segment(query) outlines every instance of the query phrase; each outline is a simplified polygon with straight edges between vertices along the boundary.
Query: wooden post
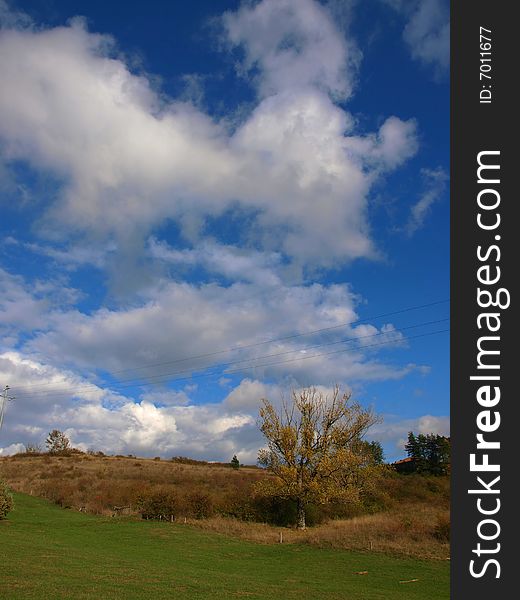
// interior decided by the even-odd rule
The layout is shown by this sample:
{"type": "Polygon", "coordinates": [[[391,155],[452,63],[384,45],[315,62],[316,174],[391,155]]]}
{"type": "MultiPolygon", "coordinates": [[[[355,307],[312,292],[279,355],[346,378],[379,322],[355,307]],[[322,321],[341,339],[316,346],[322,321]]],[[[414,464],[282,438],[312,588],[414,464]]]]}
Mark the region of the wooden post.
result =
{"type": "Polygon", "coordinates": [[[280,531],[279,534],[279,543],[283,543],[283,531],[280,531]]]}

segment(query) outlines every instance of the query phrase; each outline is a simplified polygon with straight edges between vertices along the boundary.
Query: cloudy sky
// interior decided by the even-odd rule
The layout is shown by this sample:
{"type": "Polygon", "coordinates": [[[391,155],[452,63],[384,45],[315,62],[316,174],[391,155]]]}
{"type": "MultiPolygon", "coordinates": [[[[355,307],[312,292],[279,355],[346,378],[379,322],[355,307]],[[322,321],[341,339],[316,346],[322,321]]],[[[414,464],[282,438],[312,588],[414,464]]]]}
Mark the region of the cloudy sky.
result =
{"type": "Polygon", "coordinates": [[[254,462],[262,440],[257,427],[258,406],[263,396],[277,403],[293,389],[314,384],[326,393],[337,383],[384,418],[368,435],[382,442],[389,461],[400,457],[407,431],[447,433],[449,426],[449,81],[449,10],[445,0],[292,0],[167,2],[74,0],[0,1],[0,386],[17,398],[7,403],[0,438],[0,455],[20,451],[26,443],[41,444],[50,429],[62,429],[79,448],[146,456],[186,455],[203,459],[254,462]]]}

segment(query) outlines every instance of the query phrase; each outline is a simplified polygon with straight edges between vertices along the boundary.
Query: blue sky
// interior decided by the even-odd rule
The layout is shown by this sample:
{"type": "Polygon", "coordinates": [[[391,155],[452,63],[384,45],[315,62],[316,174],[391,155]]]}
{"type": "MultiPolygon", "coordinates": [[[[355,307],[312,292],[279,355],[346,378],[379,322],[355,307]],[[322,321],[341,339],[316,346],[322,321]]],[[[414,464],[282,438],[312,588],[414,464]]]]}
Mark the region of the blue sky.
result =
{"type": "Polygon", "coordinates": [[[7,3],[0,0],[0,228],[0,385],[9,385],[16,399],[8,404],[0,441],[0,455],[15,452],[28,443],[41,443],[49,429],[62,428],[78,448],[157,456],[187,455],[212,460],[229,460],[234,453],[244,462],[254,462],[262,441],[256,422],[261,397],[277,403],[293,389],[312,384],[327,394],[336,383],[383,417],[368,436],[382,442],[389,461],[401,457],[407,431],[449,433],[449,410],[449,18],[448,3],[440,0],[329,0],[262,0],[258,2],[116,2],[40,0],[7,3]]]}

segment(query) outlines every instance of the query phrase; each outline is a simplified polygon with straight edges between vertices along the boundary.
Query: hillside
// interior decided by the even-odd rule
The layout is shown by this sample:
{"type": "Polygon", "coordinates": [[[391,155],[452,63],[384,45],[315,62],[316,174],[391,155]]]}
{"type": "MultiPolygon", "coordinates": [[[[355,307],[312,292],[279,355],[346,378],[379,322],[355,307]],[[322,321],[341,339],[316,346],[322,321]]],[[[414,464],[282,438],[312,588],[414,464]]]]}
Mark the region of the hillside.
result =
{"type": "Polygon", "coordinates": [[[365,550],[429,558],[446,559],[449,555],[449,479],[445,477],[428,477],[416,475],[399,475],[389,471],[361,504],[313,507],[309,521],[314,526],[301,533],[289,527],[295,514],[291,502],[274,502],[252,497],[252,485],[269,474],[260,469],[244,467],[236,470],[224,465],[198,464],[130,457],[96,456],[82,453],[69,456],[35,455],[17,455],[0,459],[0,476],[16,491],[45,498],[60,506],[82,512],[120,518],[141,518],[139,501],[157,492],[169,494],[174,498],[175,520],[182,523],[190,523],[201,529],[265,543],[279,542],[281,530],[285,542],[335,548],[365,550]]]}

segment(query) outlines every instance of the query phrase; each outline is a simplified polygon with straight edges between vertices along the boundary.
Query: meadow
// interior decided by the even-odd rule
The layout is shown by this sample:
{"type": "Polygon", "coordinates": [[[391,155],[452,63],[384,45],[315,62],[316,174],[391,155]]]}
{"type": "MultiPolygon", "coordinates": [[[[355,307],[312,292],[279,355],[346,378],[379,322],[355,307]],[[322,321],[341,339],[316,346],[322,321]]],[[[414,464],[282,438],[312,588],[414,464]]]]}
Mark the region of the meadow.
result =
{"type": "Polygon", "coordinates": [[[2,572],[0,579],[0,598],[29,600],[46,598],[79,600],[94,598],[130,600],[172,598],[181,600],[247,598],[271,600],[282,598],[346,600],[441,600],[449,598],[449,565],[447,561],[403,558],[372,552],[358,552],[314,547],[306,544],[260,544],[200,529],[184,522],[169,523],[92,515],[62,508],[46,500],[15,492],[15,508],[6,520],[0,521],[2,572]]]}

